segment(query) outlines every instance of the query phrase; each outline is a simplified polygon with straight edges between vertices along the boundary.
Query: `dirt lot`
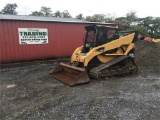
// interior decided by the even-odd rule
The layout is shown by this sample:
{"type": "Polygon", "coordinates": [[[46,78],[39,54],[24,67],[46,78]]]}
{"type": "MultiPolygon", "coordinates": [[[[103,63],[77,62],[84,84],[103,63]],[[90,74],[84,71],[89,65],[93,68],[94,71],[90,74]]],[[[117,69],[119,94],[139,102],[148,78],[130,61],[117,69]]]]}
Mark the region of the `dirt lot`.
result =
{"type": "Polygon", "coordinates": [[[138,74],[130,76],[118,78],[115,77],[97,81],[98,80],[92,80],[89,84],[78,86],[73,87],[69,87],[54,79],[48,75],[48,71],[49,71],[59,63],[55,62],[53,64],[38,64],[33,65],[23,66],[8,68],[1,68],[0,81],[0,94],[1,120],[30,120],[46,120],[50,119],[57,120],[93,120],[91,119],[100,120],[160,120],[160,61],[160,44],[157,44],[141,42],[137,43],[136,54],[136,62],[139,68],[138,74]]]}

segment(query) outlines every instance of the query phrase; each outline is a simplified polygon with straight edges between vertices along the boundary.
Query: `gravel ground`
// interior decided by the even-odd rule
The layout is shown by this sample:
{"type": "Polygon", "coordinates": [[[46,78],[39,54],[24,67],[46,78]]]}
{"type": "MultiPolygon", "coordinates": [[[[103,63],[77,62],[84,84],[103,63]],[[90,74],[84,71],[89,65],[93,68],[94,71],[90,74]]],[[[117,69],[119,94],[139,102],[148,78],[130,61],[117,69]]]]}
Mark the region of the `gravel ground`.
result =
{"type": "MultiPolygon", "coordinates": [[[[136,75],[118,78],[116,77],[103,79],[98,81],[93,79],[91,81],[89,84],[82,85],[73,87],[69,87],[56,80],[47,74],[47,73],[59,63],[55,62],[54,64],[38,64],[18,67],[6,68],[1,68],[0,79],[0,94],[1,120],[50,120],[48,119],[57,120],[122,120],[160,120],[160,74],[159,63],[157,62],[148,65],[144,64],[144,60],[148,60],[149,56],[143,57],[143,61],[139,63],[138,59],[141,60],[142,56],[146,52],[142,51],[141,56],[136,58],[139,69],[139,73],[136,75]],[[150,70],[151,66],[158,66],[151,69],[150,70]]],[[[155,54],[157,54],[153,49],[149,49],[155,54]]]]}
{"type": "Polygon", "coordinates": [[[1,69],[1,88],[0,86],[1,100],[0,104],[1,106],[1,119],[4,120],[20,119],[18,120],[26,119],[30,119],[45,120],[49,119],[62,120],[89,120],[93,119],[106,120],[135,120],[139,119],[148,120],[159,120],[160,116],[160,78],[159,73],[150,73],[142,75],[134,75],[126,77],[118,78],[110,78],[103,80],[98,81],[93,79],[89,84],[78,86],[73,87],[69,87],[54,79],[48,75],[48,71],[55,66],[52,64],[41,64],[39,65],[33,65],[26,67],[9,68],[1,69]]]}

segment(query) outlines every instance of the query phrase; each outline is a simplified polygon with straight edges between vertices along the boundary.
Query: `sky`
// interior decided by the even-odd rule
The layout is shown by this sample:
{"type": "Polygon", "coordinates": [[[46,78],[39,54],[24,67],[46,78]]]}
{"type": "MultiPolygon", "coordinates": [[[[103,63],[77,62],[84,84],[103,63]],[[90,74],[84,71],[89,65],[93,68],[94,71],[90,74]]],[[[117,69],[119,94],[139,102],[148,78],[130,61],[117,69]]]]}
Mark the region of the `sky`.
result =
{"type": "Polygon", "coordinates": [[[2,10],[7,3],[15,3],[19,6],[18,7],[16,10],[18,13],[18,15],[26,15],[31,14],[32,11],[40,11],[41,6],[51,7],[52,13],[54,13],[57,11],[63,12],[64,10],[68,10],[72,17],[76,17],[79,14],[83,14],[84,17],[88,16],[92,16],[94,14],[103,14],[107,15],[110,14],[115,17],[125,17],[126,14],[131,11],[135,11],[137,16],[140,18],[146,17],[149,16],[156,17],[160,17],[160,8],[158,0],[0,0],[0,11],[2,10]]]}

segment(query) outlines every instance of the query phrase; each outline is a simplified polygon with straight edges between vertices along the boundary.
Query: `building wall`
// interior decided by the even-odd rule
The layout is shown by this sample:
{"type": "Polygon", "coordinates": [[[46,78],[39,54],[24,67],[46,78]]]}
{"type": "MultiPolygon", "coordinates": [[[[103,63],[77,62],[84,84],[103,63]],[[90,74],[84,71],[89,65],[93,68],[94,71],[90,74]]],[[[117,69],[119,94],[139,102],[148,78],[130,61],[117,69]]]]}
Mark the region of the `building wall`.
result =
{"type": "Polygon", "coordinates": [[[41,59],[50,58],[61,57],[70,56],[77,47],[83,45],[83,39],[85,31],[84,28],[87,24],[68,23],[48,22],[28,21],[10,21],[4,20],[6,21],[0,21],[0,63],[14,62],[19,61],[23,61],[41,59]],[[48,39],[49,43],[47,44],[32,44],[20,45],[19,42],[18,28],[47,28],[48,30],[48,39]]]}

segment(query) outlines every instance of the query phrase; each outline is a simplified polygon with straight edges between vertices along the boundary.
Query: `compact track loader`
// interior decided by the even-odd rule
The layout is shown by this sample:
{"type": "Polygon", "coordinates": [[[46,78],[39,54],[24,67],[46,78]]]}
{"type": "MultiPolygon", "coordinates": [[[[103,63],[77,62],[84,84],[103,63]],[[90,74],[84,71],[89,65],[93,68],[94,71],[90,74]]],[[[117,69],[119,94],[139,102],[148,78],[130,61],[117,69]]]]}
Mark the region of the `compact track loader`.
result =
{"type": "Polygon", "coordinates": [[[118,29],[118,25],[113,26],[111,25],[90,25],[92,26],[87,26],[85,27],[86,31],[85,39],[84,41],[84,45],[80,47],[77,48],[73,53],[71,57],[70,65],[63,63],[61,63],[56,67],[52,70],[51,70],[49,74],[53,76],[55,78],[69,86],[72,86],[80,84],[88,83],[90,80],[90,78],[98,79],[100,78],[116,76],[136,73],[138,69],[134,61],[134,49],[135,45],[134,44],[137,40],[138,35],[137,31],[135,31],[121,32],[121,36],[119,33],[118,29]]]}

